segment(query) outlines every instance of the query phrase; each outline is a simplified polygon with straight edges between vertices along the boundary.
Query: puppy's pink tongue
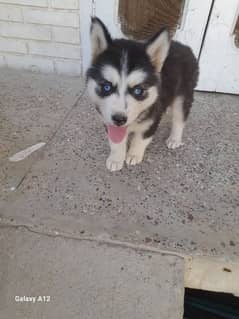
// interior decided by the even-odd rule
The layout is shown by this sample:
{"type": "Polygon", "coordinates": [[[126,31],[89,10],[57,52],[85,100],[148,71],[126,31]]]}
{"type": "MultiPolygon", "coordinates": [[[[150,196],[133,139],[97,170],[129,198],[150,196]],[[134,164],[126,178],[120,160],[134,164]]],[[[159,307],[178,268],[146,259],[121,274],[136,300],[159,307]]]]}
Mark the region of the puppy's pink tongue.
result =
{"type": "Polygon", "coordinates": [[[126,127],[121,127],[110,125],[108,125],[107,128],[108,136],[113,143],[117,144],[121,142],[124,138],[126,134],[126,127]]]}

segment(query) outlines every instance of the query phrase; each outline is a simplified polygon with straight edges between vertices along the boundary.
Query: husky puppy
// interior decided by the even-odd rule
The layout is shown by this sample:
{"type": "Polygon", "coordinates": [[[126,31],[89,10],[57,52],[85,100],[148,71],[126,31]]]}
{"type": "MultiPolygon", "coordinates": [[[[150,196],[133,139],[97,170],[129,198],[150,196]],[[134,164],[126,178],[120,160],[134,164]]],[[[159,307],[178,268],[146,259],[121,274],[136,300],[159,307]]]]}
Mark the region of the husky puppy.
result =
{"type": "Polygon", "coordinates": [[[190,48],[175,41],[170,41],[169,32],[164,28],[147,41],[140,42],[124,39],[113,39],[106,27],[99,18],[93,17],[90,34],[92,53],[92,61],[87,73],[87,84],[89,96],[100,114],[106,127],[111,151],[106,163],[107,169],[114,171],[122,169],[125,160],[128,165],[134,165],[140,163],[143,159],[145,151],[151,141],[163,114],[170,105],[172,109],[172,126],[170,135],[166,142],[168,148],[174,149],[182,145],[182,137],[184,126],[192,105],[194,90],[198,77],[198,63],[190,48]]]}

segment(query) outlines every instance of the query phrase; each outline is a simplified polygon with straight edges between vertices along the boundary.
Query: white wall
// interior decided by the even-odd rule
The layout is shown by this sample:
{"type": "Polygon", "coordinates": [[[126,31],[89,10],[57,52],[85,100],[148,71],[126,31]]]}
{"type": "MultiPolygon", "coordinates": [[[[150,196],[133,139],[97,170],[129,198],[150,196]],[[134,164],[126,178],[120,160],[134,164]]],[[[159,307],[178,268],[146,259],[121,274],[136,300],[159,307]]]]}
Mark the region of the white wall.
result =
{"type": "Polygon", "coordinates": [[[4,66],[12,68],[27,69],[37,71],[61,74],[78,75],[81,73],[80,23],[80,10],[79,6],[80,0],[0,0],[0,66],[4,66]]]}

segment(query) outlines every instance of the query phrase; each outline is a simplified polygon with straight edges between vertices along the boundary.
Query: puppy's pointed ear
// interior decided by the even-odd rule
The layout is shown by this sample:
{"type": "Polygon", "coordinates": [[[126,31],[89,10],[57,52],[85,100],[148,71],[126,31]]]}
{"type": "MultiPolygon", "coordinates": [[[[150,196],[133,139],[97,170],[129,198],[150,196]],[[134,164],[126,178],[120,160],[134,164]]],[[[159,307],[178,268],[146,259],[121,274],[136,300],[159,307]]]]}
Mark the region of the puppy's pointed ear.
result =
{"type": "Polygon", "coordinates": [[[146,51],[150,58],[153,65],[154,65],[158,72],[162,71],[161,70],[168,53],[170,46],[170,40],[169,31],[165,28],[163,28],[150,39],[148,41],[146,44],[146,51]]]}
{"type": "Polygon", "coordinates": [[[106,49],[112,41],[112,39],[109,32],[106,27],[100,19],[96,17],[93,17],[91,21],[91,26],[90,31],[91,41],[92,61],[94,61],[96,57],[106,49]]]}

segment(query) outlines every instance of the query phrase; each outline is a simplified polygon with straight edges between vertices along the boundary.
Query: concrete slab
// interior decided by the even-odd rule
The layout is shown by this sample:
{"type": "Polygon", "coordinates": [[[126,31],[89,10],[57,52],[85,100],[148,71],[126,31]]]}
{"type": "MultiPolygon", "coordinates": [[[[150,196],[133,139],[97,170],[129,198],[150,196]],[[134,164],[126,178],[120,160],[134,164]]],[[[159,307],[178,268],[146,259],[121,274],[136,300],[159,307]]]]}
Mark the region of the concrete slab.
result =
{"type": "MultiPolygon", "coordinates": [[[[219,94],[196,93],[194,106],[184,136],[185,146],[177,150],[168,150],[165,145],[170,126],[168,116],[165,117],[152,144],[149,148],[143,164],[136,167],[125,167],[121,172],[112,173],[106,170],[105,161],[109,152],[104,129],[98,119],[95,111],[85,96],[82,96],[78,104],[64,122],[50,143],[46,146],[42,156],[27,175],[19,188],[3,201],[0,210],[3,224],[26,225],[38,231],[49,233],[58,232],[81,238],[102,238],[152,246],[161,249],[174,251],[191,255],[217,256],[229,258],[238,258],[239,253],[238,174],[238,130],[239,122],[238,109],[239,97],[219,94]]],[[[25,95],[18,95],[19,104],[24,105],[25,95]]],[[[47,86],[47,77],[42,76],[38,81],[47,86]]],[[[38,85],[31,92],[32,97],[38,85]]]]}
{"type": "Polygon", "coordinates": [[[10,228],[1,229],[0,238],[0,319],[7,319],[11,318],[20,319],[38,319],[42,318],[73,319],[79,318],[88,319],[102,318],[107,319],[124,319],[128,318],[135,319],[181,319],[183,314],[183,259],[171,256],[162,256],[154,253],[139,251],[106,245],[101,245],[91,242],[51,237],[32,233],[22,228],[15,229],[10,228]],[[25,297],[36,297],[31,301],[18,301],[25,297]]]}
{"type": "Polygon", "coordinates": [[[81,93],[84,85],[82,80],[74,78],[69,78],[57,77],[53,75],[44,75],[11,70],[1,69],[0,76],[0,154],[0,199],[12,190],[10,189],[16,189],[31,166],[40,156],[39,152],[35,154],[23,161],[13,164],[8,160],[9,156],[39,142],[44,142],[49,143],[60,125],[62,120],[66,118],[68,113],[81,93]]]}

